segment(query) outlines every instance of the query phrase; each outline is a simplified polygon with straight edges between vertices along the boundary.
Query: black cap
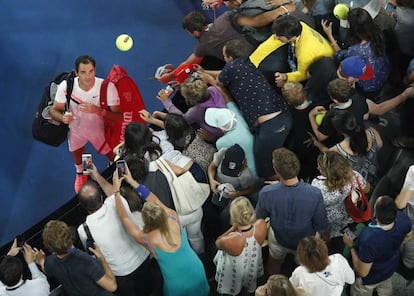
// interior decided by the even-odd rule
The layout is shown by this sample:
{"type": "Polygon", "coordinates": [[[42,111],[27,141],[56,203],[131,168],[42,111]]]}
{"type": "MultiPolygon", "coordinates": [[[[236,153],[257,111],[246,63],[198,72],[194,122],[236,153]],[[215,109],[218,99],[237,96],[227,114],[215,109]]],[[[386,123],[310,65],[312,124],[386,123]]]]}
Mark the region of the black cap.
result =
{"type": "Polygon", "coordinates": [[[224,175],[233,177],[237,177],[243,169],[244,167],[245,154],[242,148],[237,144],[235,144],[227,149],[225,153],[225,155],[221,165],[221,171],[224,175]]]}

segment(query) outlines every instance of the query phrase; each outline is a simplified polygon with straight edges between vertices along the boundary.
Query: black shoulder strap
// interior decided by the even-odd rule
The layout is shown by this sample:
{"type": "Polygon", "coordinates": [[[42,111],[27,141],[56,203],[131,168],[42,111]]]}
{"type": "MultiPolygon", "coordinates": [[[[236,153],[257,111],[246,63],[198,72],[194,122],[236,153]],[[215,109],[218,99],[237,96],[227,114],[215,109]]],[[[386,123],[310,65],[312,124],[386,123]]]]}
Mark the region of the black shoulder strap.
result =
{"type": "Polygon", "coordinates": [[[66,110],[69,110],[69,106],[71,99],[71,94],[73,90],[74,83],[74,79],[76,75],[74,70],[73,70],[67,75],[66,80],[67,85],[66,96],[66,100],[67,98],[66,105],[66,110]]]}
{"type": "Polygon", "coordinates": [[[88,239],[94,241],[94,240],[89,229],[88,224],[87,226],[86,222],[82,224],[85,232],[87,236],[88,239]]]}

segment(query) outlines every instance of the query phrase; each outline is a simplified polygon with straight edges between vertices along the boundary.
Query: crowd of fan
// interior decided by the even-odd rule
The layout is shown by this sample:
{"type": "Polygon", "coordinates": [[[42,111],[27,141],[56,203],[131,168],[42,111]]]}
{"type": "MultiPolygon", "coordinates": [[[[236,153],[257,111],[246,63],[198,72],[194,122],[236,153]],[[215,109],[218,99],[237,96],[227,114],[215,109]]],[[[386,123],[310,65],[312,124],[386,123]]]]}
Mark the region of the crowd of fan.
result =
{"type": "Polygon", "coordinates": [[[224,1],[205,0],[203,5],[215,9],[223,3],[230,8],[209,24],[202,12],[191,12],[183,20],[183,28],[199,41],[194,51],[181,65],[184,74],[167,65],[158,69],[156,75],[161,82],[168,82],[173,89],[161,89],[156,95],[166,109],[152,113],[142,109],[141,116],[149,125],[133,122],[125,130],[124,142],[113,150],[118,159],[126,162],[124,173],[119,175],[117,169],[109,181],[102,176],[94,165],[89,170],[89,179],[80,189],[78,196],[80,204],[87,212],[86,221],[76,229],[84,250],[77,249],[70,227],[61,221],[48,221],[42,233],[43,243],[49,255],[29,245],[18,246],[16,240],[0,264],[0,295],[49,295],[49,284],[45,275],[59,282],[67,295],[205,295],[216,293],[226,295],[341,295],[348,284],[352,295],[392,295],[391,277],[402,260],[406,267],[414,268],[414,242],[411,238],[414,221],[414,166],[409,167],[403,187],[396,199],[386,196],[372,198],[371,203],[375,218],[357,226],[346,211],[344,200],[358,187],[369,196],[382,175],[378,155],[387,140],[404,147],[413,145],[412,131],[403,129],[394,135],[403,137],[388,140],[378,128],[382,115],[402,104],[409,108],[414,89],[410,84],[414,81],[413,3],[405,0],[390,1],[385,11],[383,1],[337,1],[351,6],[346,18],[339,20],[332,14],[335,1],[228,0],[224,1]],[[175,186],[189,187],[175,182],[160,166],[160,159],[177,177],[189,173],[197,183],[209,184],[211,193],[203,205],[190,213],[181,213],[174,201],[175,186]],[[286,272],[282,266],[289,254],[296,255],[296,270],[286,272]],[[23,262],[16,256],[20,251],[30,270],[31,278],[23,279],[23,262]],[[383,99],[386,88],[395,89],[400,94],[383,99]],[[204,268],[214,261],[215,274],[208,274],[204,268]]]}

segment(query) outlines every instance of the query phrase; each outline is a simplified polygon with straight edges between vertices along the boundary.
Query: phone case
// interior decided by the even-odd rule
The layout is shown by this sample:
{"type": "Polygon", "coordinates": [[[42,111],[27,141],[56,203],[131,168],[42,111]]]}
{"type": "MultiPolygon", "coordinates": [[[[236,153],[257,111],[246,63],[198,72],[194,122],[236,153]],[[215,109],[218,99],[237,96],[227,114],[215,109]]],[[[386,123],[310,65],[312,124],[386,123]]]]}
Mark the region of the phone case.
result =
{"type": "Polygon", "coordinates": [[[92,168],[92,155],[90,154],[84,154],[83,153],[82,158],[83,174],[90,174],[88,170],[92,168]]]}

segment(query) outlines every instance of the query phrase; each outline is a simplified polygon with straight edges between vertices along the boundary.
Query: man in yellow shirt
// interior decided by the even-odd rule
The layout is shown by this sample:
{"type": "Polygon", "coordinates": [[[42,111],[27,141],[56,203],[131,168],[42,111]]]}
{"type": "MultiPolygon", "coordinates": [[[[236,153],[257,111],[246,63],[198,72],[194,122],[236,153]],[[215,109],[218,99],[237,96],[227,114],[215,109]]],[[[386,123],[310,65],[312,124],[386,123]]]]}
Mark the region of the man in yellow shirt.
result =
{"type": "Polygon", "coordinates": [[[324,57],[333,58],[334,52],[333,48],[325,38],[306,24],[297,20],[296,18],[290,15],[283,15],[274,21],[272,28],[274,34],[264,42],[250,55],[250,60],[257,68],[263,60],[273,52],[282,46],[288,43],[288,62],[291,72],[287,73],[275,72],[275,82],[280,88],[286,81],[305,81],[308,77],[308,69],[311,64],[324,57]]]}

